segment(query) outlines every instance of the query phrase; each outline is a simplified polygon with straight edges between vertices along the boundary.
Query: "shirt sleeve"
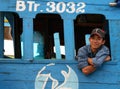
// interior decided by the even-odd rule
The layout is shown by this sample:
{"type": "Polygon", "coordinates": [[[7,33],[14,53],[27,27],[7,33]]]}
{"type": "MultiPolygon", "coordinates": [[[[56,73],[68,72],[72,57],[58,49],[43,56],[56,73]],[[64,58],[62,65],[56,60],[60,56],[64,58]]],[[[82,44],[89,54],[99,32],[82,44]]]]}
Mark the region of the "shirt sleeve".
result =
{"type": "Polygon", "coordinates": [[[105,60],[106,57],[109,56],[109,49],[108,48],[104,46],[101,50],[99,50],[94,58],[92,58],[94,66],[94,67],[98,67],[102,65],[105,60]]]}
{"type": "Polygon", "coordinates": [[[87,52],[85,51],[87,51],[85,46],[81,48],[78,50],[78,56],[77,54],[78,60],[78,68],[80,69],[88,65],[87,58],[88,60],[87,52]]]}

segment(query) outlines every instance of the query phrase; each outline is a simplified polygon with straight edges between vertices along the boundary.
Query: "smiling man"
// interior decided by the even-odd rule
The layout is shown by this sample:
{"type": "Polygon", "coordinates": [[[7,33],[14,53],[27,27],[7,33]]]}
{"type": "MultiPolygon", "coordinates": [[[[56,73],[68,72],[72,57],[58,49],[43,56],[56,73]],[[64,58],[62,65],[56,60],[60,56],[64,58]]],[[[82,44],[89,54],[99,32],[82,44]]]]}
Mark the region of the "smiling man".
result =
{"type": "Polygon", "coordinates": [[[90,45],[86,45],[82,47],[78,50],[78,56],[77,54],[79,65],[78,63],[78,68],[81,69],[82,72],[86,75],[90,74],[96,70],[96,69],[102,65],[104,61],[109,61],[110,59],[109,53],[109,49],[104,45],[105,41],[105,33],[102,29],[98,28],[94,28],[92,32],[89,39],[90,43],[90,45]]]}

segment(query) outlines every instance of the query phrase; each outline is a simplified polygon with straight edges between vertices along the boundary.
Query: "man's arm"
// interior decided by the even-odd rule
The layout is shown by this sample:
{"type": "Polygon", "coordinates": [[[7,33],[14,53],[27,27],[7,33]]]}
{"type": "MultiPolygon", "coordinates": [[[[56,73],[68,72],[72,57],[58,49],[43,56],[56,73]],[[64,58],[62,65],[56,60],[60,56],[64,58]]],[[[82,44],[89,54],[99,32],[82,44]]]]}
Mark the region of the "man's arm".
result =
{"type": "MultiPolygon", "coordinates": [[[[92,58],[88,58],[88,62],[90,65],[94,65],[93,62],[92,58]]],[[[111,58],[109,57],[111,56],[107,56],[104,61],[105,62],[110,61],[111,58]]]]}
{"type": "MultiPolygon", "coordinates": [[[[88,75],[95,71],[96,69],[94,66],[92,59],[93,58],[88,58],[88,61],[89,65],[83,68],[82,67],[82,72],[86,75],[88,75]]],[[[108,56],[105,58],[105,62],[110,60],[110,56],[108,56]]]]}
{"type": "Polygon", "coordinates": [[[87,66],[83,68],[82,67],[82,72],[86,75],[88,75],[95,71],[96,69],[94,66],[90,65],[87,66]]]}
{"type": "Polygon", "coordinates": [[[88,66],[88,61],[87,63],[88,55],[87,57],[86,47],[85,46],[81,48],[78,50],[78,56],[77,54],[78,60],[78,68],[81,69],[86,66],[88,66]]]}
{"type": "Polygon", "coordinates": [[[104,61],[109,60],[110,60],[109,51],[109,49],[105,46],[104,46],[100,49],[102,50],[99,50],[94,58],[92,58],[92,61],[95,67],[98,67],[102,65],[104,61]]]}

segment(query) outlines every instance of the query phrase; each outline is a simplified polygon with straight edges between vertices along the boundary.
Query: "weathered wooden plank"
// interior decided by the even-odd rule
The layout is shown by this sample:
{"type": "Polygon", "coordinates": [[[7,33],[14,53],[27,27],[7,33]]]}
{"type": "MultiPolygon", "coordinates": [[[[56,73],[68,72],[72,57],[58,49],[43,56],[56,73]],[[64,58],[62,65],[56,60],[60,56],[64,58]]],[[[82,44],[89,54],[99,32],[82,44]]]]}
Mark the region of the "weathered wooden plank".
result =
{"type": "Polygon", "coordinates": [[[3,57],[4,49],[3,50],[4,46],[4,39],[3,41],[4,35],[4,30],[3,30],[4,28],[3,24],[4,26],[4,17],[3,13],[0,13],[0,46],[1,44],[0,49],[0,57],[3,57]]]}
{"type": "MultiPolygon", "coordinates": [[[[78,71],[77,64],[67,63],[62,64],[58,63],[54,63],[40,64],[41,63],[36,64],[32,63],[33,64],[1,64],[0,69],[1,69],[0,72],[1,77],[0,80],[16,81],[18,80],[25,81],[34,80],[37,75],[37,74],[44,66],[46,67],[46,71],[48,71],[52,73],[52,74],[56,74],[53,76],[58,76],[60,72],[58,71],[64,70],[69,71],[65,69],[67,69],[66,65],[69,65],[76,73],[79,78],[79,82],[93,82],[93,83],[97,81],[97,82],[102,83],[116,83],[117,81],[117,77],[119,72],[116,72],[117,68],[117,67],[116,65],[116,70],[113,71],[113,70],[115,67],[115,65],[104,65],[104,67],[100,69],[99,69],[94,73],[92,75],[88,76],[83,75],[79,69],[78,71]],[[55,64],[47,67],[45,66],[49,64],[55,64]],[[110,76],[115,76],[113,77],[110,76]],[[106,77],[111,77],[109,78],[106,77]],[[99,75],[99,79],[98,77],[99,75]]],[[[60,81],[61,81],[61,77],[56,78],[60,81]]]]}
{"type": "MultiPolygon", "coordinates": [[[[84,0],[86,1],[82,1],[85,2],[86,6],[82,9],[85,9],[85,12],[83,13],[94,13],[101,14],[105,15],[107,19],[120,19],[120,14],[119,16],[120,9],[116,7],[111,7],[108,5],[110,1],[108,0],[103,0],[99,2],[94,0],[86,0],[88,1],[84,0]]],[[[45,2],[43,1],[33,0],[34,2],[36,1],[36,3],[41,4],[40,7],[37,8],[37,10],[31,9],[33,10],[30,10],[30,6],[26,4],[22,5],[27,8],[24,9],[26,10],[19,11],[17,10],[16,9],[18,5],[16,5],[16,1],[17,0],[13,1],[8,2],[10,1],[6,2],[8,1],[5,2],[5,0],[2,4],[1,6],[0,4],[0,11],[7,11],[16,12],[21,15],[24,16],[26,16],[26,15],[23,14],[30,14],[28,15],[27,16],[35,17],[36,14],[39,13],[51,13],[47,11],[45,10],[49,7],[46,6],[47,1],[45,2]]],[[[52,12],[53,13],[57,13],[63,15],[61,14],[65,14],[62,16],[65,16],[71,18],[77,15],[77,14],[81,14],[82,13],[77,13],[75,12],[71,14],[65,11],[62,13],[60,13],[56,11],[52,12]]],[[[77,3],[81,1],[75,0],[77,1],[73,1],[77,3]]],[[[27,0],[23,0],[24,4],[27,0]]],[[[68,0],[64,2],[70,2],[70,0],[68,0]]],[[[78,9],[78,7],[75,7],[75,9],[78,9]]],[[[68,9],[68,7],[64,8],[67,9],[68,9]]],[[[32,7],[34,8],[34,4],[32,7]]],[[[66,4],[68,3],[64,3],[66,4]]]]}
{"type": "Polygon", "coordinates": [[[113,65],[105,64],[102,68],[97,70],[96,72],[91,75],[87,76],[83,75],[80,70],[78,70],[76,62],[68,63],[64,63],[62,64],[58,62],[59,63],[45,63],[47,64],[39,63],[24,63],[24,61],[22,65],[22,63],[16,64],[4,63],[0,64],[0,88],[9,89],[14,89],[12,88],[19,89],[27,89],[25,88],[34,89],[39,89],[34,87],[38,85],[36,85],[34,84],[39,84],[38,86],[40,86],[41,83],[43,83],[47,82],[46,86],[47,87],[43,89],[47,89],[48,87],[51,89],[53,88],[49,87],[53,85],[51,85],[52,81],[50,80],[44,80],[45,75],[49,74],[50,73],[53,78],[54,78],[62,84],[65,80],[64,81],[65,76],[63,76],[63,72],[67,74],[68,78],[66,77],[69,83],[65,86],[70,87],[73,89],[71,86],[71,84],[73,84],[72,86],[75,87],[75,85],[78,85],[78,88],[76,89],[82,89],[80,88],[88,89],[88,87],[92,87],[90,88],[95,89],[98,87],[101,87],[102,89],[106,89],[106,87],[109,87],[109,89],[113,89],[113,87],[119,88],[119,82],[120,80],[117,78],[120,74],[117,70],[117,66],[118,65],[113,65]],[[40,81],[36,82],[36,78],[37,79],[40,81]],[[115,69],[116,69],[116,70],[112,70],[115,69]],[[40,79],[39,78],[40,76],[40,79]],[[7,87],[8,86],[10,87],[7,87]]]}
{"type": "Polygon", "coordinates": [[[60,44],[59,33],[54,33],[54,42],[56,54],[56,58],[59,59],[61,59],[61,55],[60,44]]]}

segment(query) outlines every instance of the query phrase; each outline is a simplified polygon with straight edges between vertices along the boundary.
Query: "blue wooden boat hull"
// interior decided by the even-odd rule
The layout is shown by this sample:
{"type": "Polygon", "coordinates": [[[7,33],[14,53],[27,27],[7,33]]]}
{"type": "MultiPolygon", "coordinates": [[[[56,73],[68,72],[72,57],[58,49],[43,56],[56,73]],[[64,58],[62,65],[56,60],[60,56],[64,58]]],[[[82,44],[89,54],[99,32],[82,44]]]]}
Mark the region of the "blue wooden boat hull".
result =
{"type": "MultiPolygon", "coordinates": [[[[86,6],[83,8],[85,11],[78,13],[75,12],[71,14],[68,10],[68,12],[62,11],[58,9],[56,11],[48,12],[50,10],[46,10],[46,6],[49,1],[49,0],[17,0],[0,0],[0,58],[0,89],[107,89],[105,88],[114,89],[120,89],[120,58],[119,54],[120,46],[119,48],[120,40],[120,16],[119,11],[120,13],[120,8],[118,7],[110,7],[108,3],[113,1],[111,0],[103,0],[99,1],[91,0],[86,0],[84,1],[80,0],[72,1],[73,2],[77,4],[80,2],[84,2],[86,6]],[[90,75],[87,76],[82,73],[77,67],[78,63],[75,59],[75,55],[74,48],[75,50],[74,31],[74,26],[73,21],[79,14],[99,14],[104,15],[109,24],[108,28],[109,28],[110,41],[111,57],[111,61],[107,62],[104,63],[102,67],[101,67],[96,71],[90,75]],[[65,59],[46,59],[42,58],[41,60],[34,60],[33,55],[33,20],[39,12],[39,14],[59,14],[61,18],[62,20],[63,18],[65,49],[65,59]],[[11,24],[12,28],[14,28],[14,25],[12,21],[14,20],[14,15],[17,17],[22,18],[23,28],[23,55],[20,59],[18,55],[17,58],[11,59],[7,58],[3,58],[4,55],[3,50],[4,46],[3,29],[4,29],[3,24],[4,16],[8,17],[9,20],[11,24]],[[38,9],[37,7],[40,3],[40,7],[38,9]],[[34,6],[36,2],[36,9],[34,6]],[[19,2],[23,3],[22,6],[19,2]],[[33,8],[30,7],[33,6],[33,8]],[[18,2],[19,4],[16,3],[18,2]]],[[[63,5],[67,5],[67,3],[71,2],[71,0],[53,0],[53,1],[57,6],[61,5],[61,1],[63,5]]],[[[16,49],[18,54],[19,52],[20,51],[16,49]]],[[[18,24],[20,22],[20,18],[19,20],[18,24]]],[[[16,44],[17,46],[17,41],[16,44]]]]}

